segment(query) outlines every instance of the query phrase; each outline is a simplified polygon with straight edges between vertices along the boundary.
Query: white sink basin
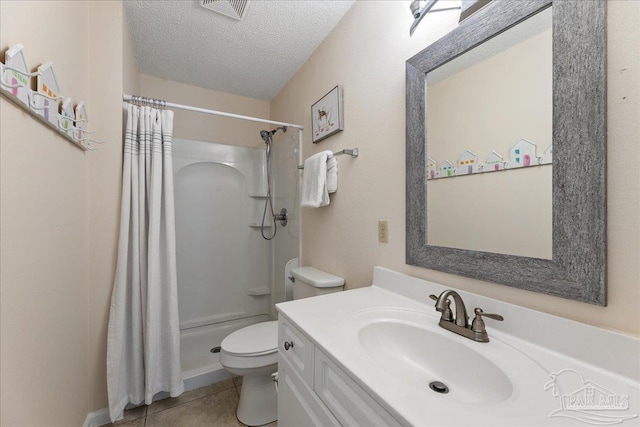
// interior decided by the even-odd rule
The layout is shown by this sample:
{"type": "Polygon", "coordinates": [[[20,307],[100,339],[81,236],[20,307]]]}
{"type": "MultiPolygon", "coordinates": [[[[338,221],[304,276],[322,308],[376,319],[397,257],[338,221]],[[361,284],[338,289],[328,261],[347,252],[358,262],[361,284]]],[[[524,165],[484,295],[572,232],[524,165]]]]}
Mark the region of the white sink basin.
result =
{"type": "Polygon", "coordinates": [[[489,333],[491,341],[487,343],[475,342],[438,326],[439,316],[411,310],[377,308],[364,310],[353,314],[345,321],[344,334],[346,345],[361,354],[364,363],[369,363],[376,369],[385,373],[387,380],[399,387],[409,387],[413,393],[424,394],[426,399],[438,399],[454,405],[473,405],[475,411],[486,412],[500,404],[502,410],[516,415],[535,410],[532,404],[543,391],[543,386],[548,379],[548,373],[526,355],[504,341],[489,333]],[[441,382],[448,387],[448,393],[438,393],[428,386],[435,381],[441,382]]]}
{"type": "Polygon", "coordinates": [[[467,403],[482,403],[501,402],[511,397],[513,393],[513,386],[507,375],[496,364],[468,346],[426,328],[391,320],[384,320],[366,324],[358,331],[358,340],[363,350],[374,360],[391,373],[405,381],[418,382],[425,387],[433,381],[443,382],[448,388],[452,398],[467,403]]]}

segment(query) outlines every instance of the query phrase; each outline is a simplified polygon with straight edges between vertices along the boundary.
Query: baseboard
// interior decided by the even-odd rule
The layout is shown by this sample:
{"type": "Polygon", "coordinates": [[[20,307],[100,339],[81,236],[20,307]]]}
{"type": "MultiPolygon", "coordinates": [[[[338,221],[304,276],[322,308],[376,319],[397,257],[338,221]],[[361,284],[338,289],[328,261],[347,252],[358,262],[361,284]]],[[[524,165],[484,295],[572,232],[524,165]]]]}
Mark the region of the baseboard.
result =
{"type": "Polygon", "coordinates": [[[111,423],[111,421],[108,408],[102,408],[102,409],[89,413],[85,419],[83,427],[96,427],[111,423]]]}

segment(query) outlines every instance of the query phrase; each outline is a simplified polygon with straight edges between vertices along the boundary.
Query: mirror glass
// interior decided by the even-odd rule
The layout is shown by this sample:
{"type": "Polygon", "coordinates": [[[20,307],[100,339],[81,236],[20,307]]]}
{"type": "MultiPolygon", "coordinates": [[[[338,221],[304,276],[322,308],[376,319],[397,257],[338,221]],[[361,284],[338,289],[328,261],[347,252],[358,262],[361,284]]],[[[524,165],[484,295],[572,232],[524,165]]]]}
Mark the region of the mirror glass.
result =
{"type": "Polygon", "coordinates": [[[428,245],[547,259],[552,259],[552,116],[553,112],[552,63],[552,11],[549,7],[426,74],[426,105],[427,159],[426,240],[428,245]]]}
{"type": "Polygon", "coordinates": [[[501,0],[489,2],[457,27],[406,61],[406,264],[603,306],[606,302],[606,1],[501,0]],[[537,116],[547,117],[546,122],[531,121],[537,116]],[[547,40],[538,47],[532,46],[537,39],[547,40]],[[502,48],[491,48],[506,38],[502,48]],[[546,27],[537,25],[539,20],[546,21],[546,27]],[[471,84],[462,82],[470,75],[471,84]],[[523,47],[523,54],[514,52],[523,47]]]}

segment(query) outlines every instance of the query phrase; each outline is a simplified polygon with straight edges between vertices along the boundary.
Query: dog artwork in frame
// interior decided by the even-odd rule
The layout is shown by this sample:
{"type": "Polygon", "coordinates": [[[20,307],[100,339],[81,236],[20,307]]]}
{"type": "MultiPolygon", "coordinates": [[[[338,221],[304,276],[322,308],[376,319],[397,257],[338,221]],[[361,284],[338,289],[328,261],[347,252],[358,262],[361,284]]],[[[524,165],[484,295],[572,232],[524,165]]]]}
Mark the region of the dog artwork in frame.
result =
{"type": "Polygon", "coordinates": [[[326,138],[344,129],[343,94],[342,87],[338,85],[330,91],[314,104],[312,106],[312,138],[313,143],[317,143],[326,138]]]}

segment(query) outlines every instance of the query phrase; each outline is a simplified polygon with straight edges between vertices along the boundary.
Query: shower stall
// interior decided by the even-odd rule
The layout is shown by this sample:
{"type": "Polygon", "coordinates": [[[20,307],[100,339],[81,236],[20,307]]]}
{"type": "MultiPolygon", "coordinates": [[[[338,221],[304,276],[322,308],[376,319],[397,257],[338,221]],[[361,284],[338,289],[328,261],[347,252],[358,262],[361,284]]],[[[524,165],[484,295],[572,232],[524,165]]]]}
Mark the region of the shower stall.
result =
{"type": "Polygon", "coordinates": [[[186,391],[230,377],[219,363],[216,348],[227,335],[245,326],[275,318],[274,304],[284,300],[284,267],[288,260],[298,256],[299,242],[299,206],[298,195],[299,133],[294,131],[287,133],[279,133],[270,145],[271,169],[268,174],[265,148],[253,148],[190,140],[175,139],[173,152],[177,253],[178,297],[181,337],[181,360],[186,391]],[[275,233],[273,219],[268,210],[263,225],[263,215],[270,195],[277,214],[284,207],[287,211],[285,228],[278,223],[277,233],[269,240],[265,239],[275,233]]]}

